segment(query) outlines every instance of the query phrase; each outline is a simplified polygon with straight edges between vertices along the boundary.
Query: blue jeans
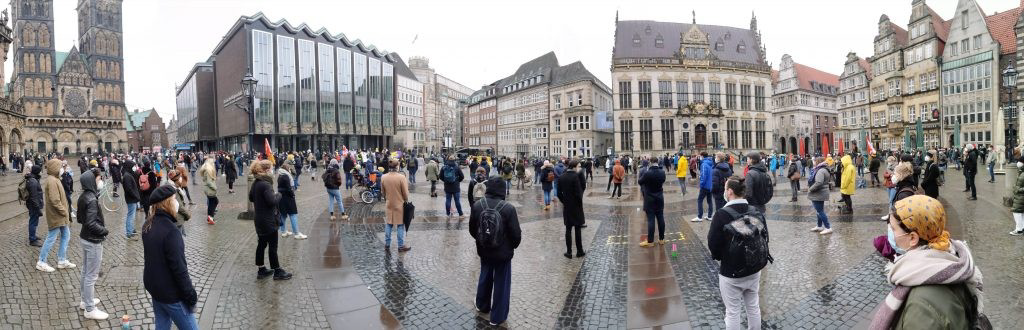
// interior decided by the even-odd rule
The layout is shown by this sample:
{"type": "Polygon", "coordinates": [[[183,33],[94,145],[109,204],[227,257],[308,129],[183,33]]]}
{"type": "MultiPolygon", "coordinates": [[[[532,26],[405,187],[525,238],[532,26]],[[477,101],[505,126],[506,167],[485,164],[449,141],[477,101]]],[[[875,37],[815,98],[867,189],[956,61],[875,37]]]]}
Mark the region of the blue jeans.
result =
{"type": "Polygon", "coordinates": [[[481,311],[490,311],[490,323],[500,324],[507,320],[510,302],[511,274],[511,260],[503,262],[490,263],[481,260],[481,270],[477,288],[477,292],[475,302],[476,308],[481,311]]]}
{"type": "Polygon", "coordinates": [[[684,194],[686,194],[686,178],[684,177],[682,178],[677,178],[681,189],[681,193],[684,194]]]}
{"type": "Polygon", "coordinates": [[[409,182],[413,184],[417,183],[416,182],[416,169],[410,169],[409,172],[409,182]]]}
{"type": "Polygon", "coordinates": [[[387,224],[385,228],[385,246],[390,248],[391,242],[391,236],[393,227],[397,226],[397,242],[400,248],[405,246],[404,242],[405,236],[405,227],[401,224],[397,225],[387,224]]]}
{"type": "Polygon", "coordinates": [[[344,214],[345,212],[344,206],[343,206],[341,194],[339,189],[328,189],[328,210],[331,215],[333,215],[334,206],[335,201],[340,213],[344,214]]]}
{"type": "Polygon", "coordinates": [[[354,185],[354,183],[352,173],[348,172],[346,172],[345,175],[346,180],[345,185],[346,185],[346,189],[351,189],[354,185]]]}
{"type": "Polygon", "coordinates": [[[193,312],[186,307],[183,302],[178,302],[170,304],[165,304],[152,299],[152,304],[155,316],[155,328],[158,330],[169,330],[173,320],[174,325],[180,330],[198,330],[199,326],[193,312]]]}
{"type": "Polygon", "coordinates": [[[58,235],[60,235],[60,243],[57,254],[58,261],[63,261],[67,260],[66,253],[70,238],[70,230],[68,226],[62,226],[49,230],[49,231],[40,252],[38,260],[45,263],[49,252],[52,248],[56,240],[58,235]]]}
{"type": "Polygon", "coordinates": [[[647,222],[647,242],[652,244],[654,240],[655,220],[657,220],[657,223],[659,235],[659,240],[664,240],[665,226],[664,213],[663,209],[659,211],[651,212],[646,212],[647,222]]]}
{"type": "Polygon", "coordinates": [[[126,205],[127,211],[125,221],[125,230],[126,236],[132,235],[134,231],[134,222],[136,218],[136,214],[139,203],[137,202],[135,203],[127,203],[126,205]]]}
{"type": "Polygon", "coordinates": [[[33,215],[31,210],[30,213],[28,226],[29,244],[38,240],[36,233],[36,229],[38,225],[39,221],[39,215],[33,215]]]}
{"type": "Polygon", "coordinates": [[[541,171],[535,169],[534,182],[534,184],[540,183],[540,181],[541,171]]]}
{"type": "Polygon", "coordinates": [[[817,227],[821,227],[825,228],[830,229],[830,224],[826,214],[824,210],[824,201],[812,201],[812,205],[817,213],[817,227]]]}
{"type": "Polygon", "coordinates": [[[994,172],[994,163],[990,163],[988,167],[989,172],[990,176],[990,181],[995,181],[994,172]]]}
{"type": "Polygon", "coordinates": [[[297,214],[280,214],[280,222],[279,231],[283,233],[286,231],[288,222],[287,220],[290,218],[291,227],[293,232],[297,234],[299,233],[298,227],[298,223],[297,214]]]}
{"type": "Polygon", "coordinates": [[[896,189],[894,188],[887,188],[888,192],[888,200],[891,207],[892,205],[892,201],[896,193],[896,189]]]}
{"type": "Polygon", "coordinates": [[[294,175],[293,178],[293,185],[295,189],[298,189],[300,185],[300,181],[299,176],[301,175],[294,175]]]}
{"type": "Polygon", "coordinates": [[[708,213],[708,218],[712,217],[714,212],[713,199],[711,191],[706,189],[701,188],[699,192],[698,197],[698,206],[697,204],[698,212],[698,218],[703,218],[704,210],[704,200],[707,199],[708,213]]]}
{"type": "Polygon", "coordinates": [[[557,176],[554,182],[552,182],[553,191],[552,189],[552,195],[556,197],[557,197],[558,187],[557,181],[558,179],[557,176]]]}
{"type": "Polygon", "coordinates": [[[445,194],[446,202],[445,200],[446,212],[447,215],[452,215],[451,204],[453,198],[459,215],[460,217],[464,214],[462,209],[460,199],[459,201],[460,192],[448,193],[447,191],[445,194]]]}
{"type": "Polygon", "coordinates": [[[550,205],[551,201],[551,191],[549,190],[544,190],[544,204],[545,206],[550,205]]]}

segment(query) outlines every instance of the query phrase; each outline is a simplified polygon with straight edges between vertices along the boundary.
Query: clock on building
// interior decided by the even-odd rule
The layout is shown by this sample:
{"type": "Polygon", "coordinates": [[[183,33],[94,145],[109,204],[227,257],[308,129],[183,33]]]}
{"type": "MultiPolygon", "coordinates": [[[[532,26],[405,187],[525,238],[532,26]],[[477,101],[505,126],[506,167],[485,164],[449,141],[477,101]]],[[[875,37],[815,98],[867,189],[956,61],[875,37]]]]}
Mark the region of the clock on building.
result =
{"type": "Polygon", "coordinates": [[[86,112],[86,102],[85,97],[81,91],[77,89],[70,89],[64,96],[64,105],[65,111],[75,116],[79,116],[86,112]]]}

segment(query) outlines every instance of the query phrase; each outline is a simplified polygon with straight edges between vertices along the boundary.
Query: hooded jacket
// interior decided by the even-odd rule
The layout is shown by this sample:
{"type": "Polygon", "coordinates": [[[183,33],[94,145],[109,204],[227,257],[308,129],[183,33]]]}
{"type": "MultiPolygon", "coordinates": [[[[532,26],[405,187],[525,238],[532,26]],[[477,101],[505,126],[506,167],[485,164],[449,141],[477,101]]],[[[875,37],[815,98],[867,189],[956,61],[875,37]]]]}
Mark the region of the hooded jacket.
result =
{"type": "Polygon", "coordinates": [[[686,157],[679,157],[677,164],[676,173],[676,177],[681,179],[686,177],[689,168],[688,163],[688,161],[686,157]]]}
{"type": "MultiPolygon", "coordinates": [[[[700,178],[699,185],[701,189],[712,191],[713,189],[713,173],[712,173],[714,166],[713,162],[710,157],[706,157],[700,161],[700,178]]],[[[727,168],[728,166],[724,161],[723,163],[727,168]]]]}
{"type": "Polygon", "coordinates": [[[82,224],[80,239],[94,243],[99,243],[103,242],[108,233],[105,224],[103,214],[100,210],[97,198],[97,184],[95,176],[92,171],[88,171],[80,176],[80,183],[82,192],[78,199],[76,213],[77,221],[82,224]]]}
{"type": "MultiPolygon", "coordinates": [[[[711,192],[714,194],[723,194],[725,190],[725,183],[728,178],[733,175],[733,171],[729,163],[724,161],[714,165],[714,169],[708,172],[712,174],[708,176],[711,180],[709,183],[711,192]]],[[[702,185],[702,189],[704,189],[703,184],[702,185]]]]}
{"type": "MultiPolygon", "coordinates": [[[[500,263],[510,261],[514,255],[514,251],[520,244],[522,237],[516,209],[512,204],[505,203],[499,211],[502,221],[502,232],[505,237],[500,246],[493,248],[484,247],[478,240],[476,243],[477,253],[483,263],[500,263]]],[[[487,206],[494,207],[501,201],[505,200],[505,182],[499,177],[491,177],[484,183],[487,187],[485,197],[487,206]]],[[[469,230],[471,236],[476,240],[481,215],[484,210],[484,202],[480,202],[473,205],[470,213],[469,230]]]]}
{"type": "Polygon", "coordinates": [[[437,162],[435,160],[431,160],[426,166],[425,171],[425,176],[428,181],[438,181],[439,170],[437,162]]]}
{"type": "Polygon", "coordinates": [[[827,201],[829,196],[829,187],[831,179],[831,173],[826,169],[826,164],[823,162],[814,167],[811,171],[811,175],[813,176],[813,183],[808,189],[807,198],[812,201],[827,201]]]}
{"type": "MultiPolygon", "coordinates": [[[[771,177],[768,173],[763,161],[758,163],[748,166],[748,171],[745,176],[746,199],[750,205],[765,205],[772,199],[774,188],[771,177]]],[[[723,183],[723,193],[724,191],[724,180],[723,183]]]]}
{"type": "Polygon", "coordinates": [[[855,180],[856,174],[856,169],[853,165],[850,155],[845,155],[841,158],[842,166],[841,183],[840,188],[840,192],[845,195],[854,195],[856,188],[855,180]]]}
{"type": "Polygon", "coordinates": [[[41,177],[40,174],[42,168],[38,165],[33,165],[30,170],[30,172],[25,175],[26,185],[29,192],[28,198],[26,202],[26,206],[31,216],[42,216],[43,202],[43,194],[42,187],[39,181],[41,177]]]}
{"type": "Polygon", "coordinates": [[[135,167],[135,163],[129,160],[130,161],[125,161],[122,167],[122,172],[121,181],[123,188],[123,194],[126,204],[137,203],[141,201],[141,194],[139,185],[136,177],[136,173],[131,170],[135,167]]]}
{"type": "Polygon", "coordinates": [[[61,165],[61,161],[56,159],[51,159],[45,162],[45,166],[48,176],[44,181],[43,186],[44,208],[44,212],[48,226],[50,230],[60,227],[70,225],[70,207],[63,186],[58,178],[61,165]]]}
{"type": "Polygon", "coordinates": [[[288,169],[284,168],[278,169],[277,184],[277,190],[280,195],[280,199],[278,203],[278,208],[279,214],[284,215],[298,214],[297,209],[294,187],[293,186],[293,178],[288,169]]]}
{"type": "Polygon", "coordinates": [[[441,169],[442,173],[448,168],[453,168],[455,173],[455,182],[450,183],[441,181],[444,183],[444,193],[456,193],[460,192],[459,185],[464,179],[464,176],[461,169],[458,166],[454,160],[450,160],[445,163],[444,168],[441,169]]]}

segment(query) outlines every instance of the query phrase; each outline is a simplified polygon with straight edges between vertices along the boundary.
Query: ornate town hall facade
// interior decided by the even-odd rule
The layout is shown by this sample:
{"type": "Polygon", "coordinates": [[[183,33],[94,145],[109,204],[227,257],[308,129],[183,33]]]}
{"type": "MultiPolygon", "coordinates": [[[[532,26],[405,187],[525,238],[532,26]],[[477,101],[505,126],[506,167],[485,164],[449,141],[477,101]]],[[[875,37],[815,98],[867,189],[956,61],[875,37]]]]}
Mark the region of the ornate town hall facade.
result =
{"type": "Polygon", "coordinates": [[[127,148],[127,139],[124,124],[125,114],[123,68],[122,0],[79,0],[77,8],[79,37],[77,46],[73,46],[68,52],[56,52],[54,44],[54,17],[52,0],[13,0],[11,4],[14,40],[13,55],[14,64],[11,82],[7,87],[12,99],[23,101],[26,118],[24,136],[25,148],[39,152],[86,153],[123,150],[127,148]]]}

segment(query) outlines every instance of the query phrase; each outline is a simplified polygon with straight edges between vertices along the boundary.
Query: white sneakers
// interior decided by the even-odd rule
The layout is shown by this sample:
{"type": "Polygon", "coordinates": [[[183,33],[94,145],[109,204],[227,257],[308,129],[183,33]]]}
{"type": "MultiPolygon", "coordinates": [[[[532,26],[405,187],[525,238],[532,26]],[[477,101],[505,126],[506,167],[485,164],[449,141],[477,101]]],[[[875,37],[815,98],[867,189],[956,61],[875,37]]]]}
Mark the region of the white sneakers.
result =
{"type": "Polygon", "coordinates": [[[37,263],[35,267],[37,270],[49,273],[49,272],[53,272],[56,270],[47,263],[41,261],[37,261],[37,263]]]}
{"type": "Polygon", "coordinates": [[[57,267],[57,268],[61,269],[70,268],[76,268],[76,265],[72,263],[67,260],[62,260],[58,262],[57,267]]]}
{"type": "Polygon", "coordinates": [[[880,219],[884,221],[888,221],[889,217],[889,215],[887,214],[884,216],[880,217],[880,219]]]}
{"type": "Polygon", "coordinates": [[[689,221],[694,222],[699,222],[703,221],[703,218],[697,217],[694,218],[689,221]]]}
{"type": "Polygon", "coordinates": [[[84,312],[84,317],[88,319],[97,320],[106,320],[109,318],[109,314],[99,309],[100,308],[95,308],[91,311],[84,312]]]}
{"type": "MultiPolygon", "coordinates": [[[[80,302],[79,307],[80,310],[85,310],[86,308],[85,304],[84,302],[80,302]]],[[[99,300],[100,301],[98,298],[94,298],[93,301],[93,303],[94,307],[99,304],[99,300]]]]}
{"type": "Polygon", "coordinates": [[[823,227],[819,227],[817,226],[810,229],[810,231],[815,232],[819,232],[825,229],[823,227]]]}
{"type": "Polygon", "coordinates": [[[831,228],[827,228],[823,230],[818,234],[824,235],[831,234],[833,232],[831,228]]]}
{"type": "Polygon", "coordinates": [[[286,231],[280,235],[282,236],[280,237],[288,237],[292,235],[292,232],[288,231],[286,231]]]}
{"type": "Polygon", "coordinates": [[[294,238],[297,240],[302,240],[307,239],[307,236],[303,234],[301,232],[296,234],[295,233],[294,238]]]}

